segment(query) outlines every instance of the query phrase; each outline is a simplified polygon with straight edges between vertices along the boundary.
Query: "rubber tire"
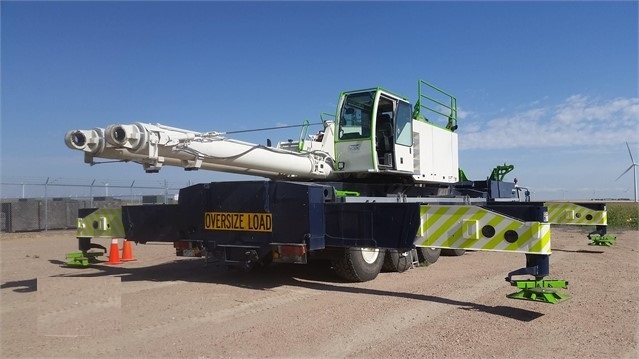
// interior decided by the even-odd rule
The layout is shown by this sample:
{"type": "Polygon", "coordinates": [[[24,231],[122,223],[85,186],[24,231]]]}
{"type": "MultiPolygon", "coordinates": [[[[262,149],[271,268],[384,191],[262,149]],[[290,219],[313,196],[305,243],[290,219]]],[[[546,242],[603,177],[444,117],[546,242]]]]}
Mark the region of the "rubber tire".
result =
{"type": "Polygon", "coordinates": [[[448,256],[461,256],[465,254],[466,250],[464,249],[442,249],[441,255],[448,256]]]}
{"type": "Polygon", "coordinates": [[[441,250],[442,249],[438,248],[417,247],[417,251],[420,264],[424,265],[428,265],[433,264],[437,261],[441,254],[441,250]]]}
{"type": "Polygon", "coordinates": [[[354,247],[350,248],[344,248],[342,252],[333,260],[333,268],[337,275],[343,279],[353,282],[363,282],[375,279],[380,272],[384,262],[385,254],[385,250],[377,248],[373,249],[354,247]],[[377,255],[371,254],[375,251],[377,255]]]}
{"type": "Polygon", "coordinates": [[[255,263],[251,269],[255,271],[258,271],[265,268],[270,267],[273,262],[272,252],[268,252],[268,254],[262,257],[256,262],[255,263]]]}
{"type": "Polygon", "coordinates": [[[386,253],[382,270],[388,272],[397,272],[401,273],[411,268],[412,264],[412,256],[410,252],[401,252],[395,249],[388,249],[386,253]],[[405,253],[407,255],[402,255],[405,253]]]}

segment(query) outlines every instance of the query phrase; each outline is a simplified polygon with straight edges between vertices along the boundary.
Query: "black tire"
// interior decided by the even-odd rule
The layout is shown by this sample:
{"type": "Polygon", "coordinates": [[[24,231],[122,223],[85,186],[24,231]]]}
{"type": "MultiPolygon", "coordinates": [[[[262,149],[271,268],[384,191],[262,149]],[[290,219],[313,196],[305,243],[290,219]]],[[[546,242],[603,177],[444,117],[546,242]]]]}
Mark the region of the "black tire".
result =
{"type": "Polygon", "coordinates": [[[420,264],[425,265],[429,265],[435,263],[438,259],[441,253],[441,248],[436,248],[418,247],[417,250],[420,264]]]}
{"type": "Polygon", "coordinates": [[[403,272],[409,269],[412,265],[412,256],[410,251],[405,252],[401,252],[395,249],[389,249],[386,253],[382,270],[388,272],[403,272]]]}
{"type": "Polygon", "coordinates": [[[348,281],[355,282],[362,282],[375,279],[380,272],[385,259],[385,250],[375,248],[346,248],[333,260],[333,266],[335,271],[338,276],[348,281]]]}
{"type": "Polygon", "coordinates": [[[441,255],[448,256],[461,256],[465,254],[466,250],[464,249],[442,249],[441,255]]]}
{"type": "Polygon", "coordinates": [[[269,267],[273,262],[273,257],[272,252],[268,252],[268,254],[262,257],[253,265],[252,270],[257,270],[255,271],[269,267]]]}

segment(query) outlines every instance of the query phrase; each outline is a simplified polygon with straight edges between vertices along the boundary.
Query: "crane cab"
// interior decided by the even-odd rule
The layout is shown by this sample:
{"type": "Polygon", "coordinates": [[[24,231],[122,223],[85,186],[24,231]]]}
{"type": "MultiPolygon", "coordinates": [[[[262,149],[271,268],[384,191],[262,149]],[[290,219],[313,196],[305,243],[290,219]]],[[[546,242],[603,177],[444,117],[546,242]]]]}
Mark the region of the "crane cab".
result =
{"type": "Polygon", "coordinates": [[[379,88],[343,93],[341,97],[337,119],[337,132],[335,138],[336,158],[339,170],[350,173],[365,173],[385,171],[402,172],[411,175],[413,171],[412,144],[412,109],[410,103],[404,99],[379,88]]]}
{"type": "Polygon", "coordinates": [[[407,99],[380,88],[370,89],[341,93],[336,116],[335,159],[338,172],[361,178],[374,176],[374,174],[410,177],[417,182],[453,183],[458,181],[458,163],[457,136],[454,132],[454,128],[446,128],[430,122],[420,114],[421,100],[414,111],[407,99]]]}

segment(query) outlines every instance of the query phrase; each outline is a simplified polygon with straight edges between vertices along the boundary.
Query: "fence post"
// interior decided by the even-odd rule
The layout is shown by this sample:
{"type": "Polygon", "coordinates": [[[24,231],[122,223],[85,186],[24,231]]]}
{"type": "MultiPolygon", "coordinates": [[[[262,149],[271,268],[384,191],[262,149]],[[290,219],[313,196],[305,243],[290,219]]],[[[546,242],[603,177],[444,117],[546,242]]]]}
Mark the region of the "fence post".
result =
{"type": "Polygon", "coordinates": [[[90,207],[92,208],[94,207],[93,202],[93,190],[94,184],[96,180],[94,179],[91,184],[90,187],[90,207]]]}
{"type": "Polygon", "coordinates": [[[164,181],[165,194],[164,192],[164,204],[168,204],[168,183],[166,179],[164,181]]]}
{"type": "Polygon", "coordinates": [[[44,208],[45,216],[44,214],[45,220],[45,229],[44,227],[45,232],[48,231],[48,185],[50,178],[51,177],[47,177],[45,184],[44,193],[44,208]]]}

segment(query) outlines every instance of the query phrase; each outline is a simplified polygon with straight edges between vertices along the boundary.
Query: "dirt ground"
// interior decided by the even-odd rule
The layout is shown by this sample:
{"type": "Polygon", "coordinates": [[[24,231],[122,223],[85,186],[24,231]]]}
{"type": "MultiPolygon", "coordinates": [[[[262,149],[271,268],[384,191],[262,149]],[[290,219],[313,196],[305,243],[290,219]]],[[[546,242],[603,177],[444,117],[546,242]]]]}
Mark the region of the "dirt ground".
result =
{"type": "MultiPolygon", "coordinates": [[[[362,283],[343,283],[323,265],[273,265],[259,272],[228,271],[218,266],[204,267],[201,259],[176,258],[171,244],[134,245],[133,252],[137,260],[120,265],[100,265],[79,269],[64,266],[65,254],[76,250],[77,245],[73,230],[1,235],[0,245],[1,357],[128,358],[176,358],[337,357],[402,358],[414,357],[483,358],[638,358],[639,292],[639,231],[616,232],[618,242],[612,247],[588,246],[584,230],[552,228],[551,278],[568,280],[571,299],[556,305],[508,299],[504,296],[517,290],[503,280],[508,272],[525,266],[524,256],[520,254],[475,252],[459,257],[442,257],[432,266],[411,269],[404,273],[382,273],[373,281],[362,283]]],[[[108,248],[110,239],[95,240],[108,248]]]]}

